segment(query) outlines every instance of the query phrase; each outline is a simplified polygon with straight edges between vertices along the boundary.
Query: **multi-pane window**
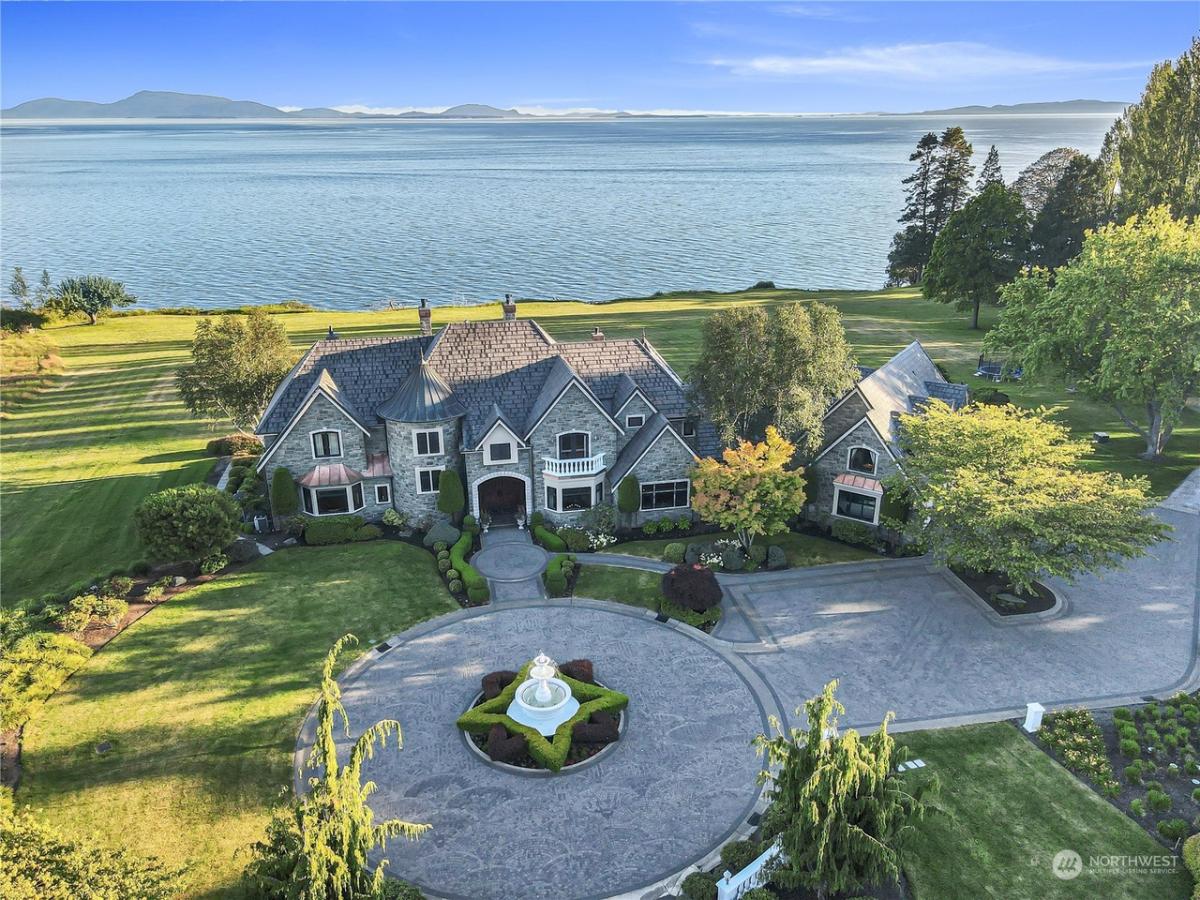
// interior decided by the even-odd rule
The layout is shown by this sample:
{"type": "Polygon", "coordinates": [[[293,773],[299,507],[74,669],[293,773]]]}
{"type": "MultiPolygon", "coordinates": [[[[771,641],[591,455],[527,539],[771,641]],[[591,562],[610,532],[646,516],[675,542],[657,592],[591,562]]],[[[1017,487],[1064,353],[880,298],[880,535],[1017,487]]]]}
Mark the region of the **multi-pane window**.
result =
{"type": "Polygon", "coordinates": [[[865,447],[854,447],[849,451],[848,460],[848,469],[855,471],[870,474],[874,473],[876,469],[876,456],[875,452],[865,447]]]}
{"type": "Polygon", "coordinates": [[[565,488],[561,490],[562,506],[562,511],[577,511],[590,509],[592,505],[592,487],[565,488]]]}
{"type": "Polygon", "coordinates": [[[839,488],[837,494],[836,512],[838,516],[874,524],[878,498],[872,495],[864,494],[839,488]]]}
{"type": "Polygon", "coordinates": [[[579,459],[588,457],[588,434],[581,432],[574,432],[558,435],[558,459],[579,459]]]}
{"type": "Polygon", "coordinates": [[[361,482],[348,486],[320,488],[303,488],[301,492],[304,511],[311,515],[331,515],[342,514],[362,509],[364,505],[364,495],[361,482]]]}
{"type": "Polygon", "coordinates": [[[441,440],[441,429],[435,430],[427,430],[415,432],[416,449],[416,454],[420,456],[438,455],[442,453],[441,440]]]}
{"type": "Polygon", "coordinates": [[[340,433],[336,431],[320,431],[312,434],[313,453],[315,458],[341,457],[340,433]]]}
{"type": "Polygon", "coordinates": [[[440,484],[441,469],[417,469],[418,481],[418,493],[434,493],[438,492],[440,484]]]}
{"type": "Polygon", "coordinates": [[[641,509],[646,510],[687,507],[688,503],[688,488],[690,483],[686,480],[651,483],[641,484],[641,509]]]}

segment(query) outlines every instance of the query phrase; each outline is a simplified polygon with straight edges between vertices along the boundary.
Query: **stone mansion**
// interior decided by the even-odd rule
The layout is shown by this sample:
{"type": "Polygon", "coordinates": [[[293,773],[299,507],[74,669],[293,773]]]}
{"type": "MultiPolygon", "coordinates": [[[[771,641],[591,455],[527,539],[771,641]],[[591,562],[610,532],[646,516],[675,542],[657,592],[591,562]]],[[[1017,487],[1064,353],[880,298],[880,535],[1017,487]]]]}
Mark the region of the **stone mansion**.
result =
{"type": "Polygon", "coordinates": [[[420,335],[342,339],[332,332],[309,349],[279,385],[256,430],[266,445],[257,468],[270,480],[278,467],[287,467],[299,487],[301,507],[309,515],[356,514],[376,521],[392,506],[417,525],[438,519],[437,496],[442,473],[452,469],[461,475],[470,514],[500,518],[538,511],[556,525],[576,522],[595,504],[614,504],[618,484],[629,475],[637,479],[642,504],[635,521],[685,513],[690,507],[689,473],[698,457],[720,452],[714,426],[689,415],[683,382],[646,339],[608,339],[597,329],[587,341],[559,342],[532,320],[518,319],[516,303],[504,302],[501,320],[450,323],[433,332],[429,307],[419,309],[420,335]]]}

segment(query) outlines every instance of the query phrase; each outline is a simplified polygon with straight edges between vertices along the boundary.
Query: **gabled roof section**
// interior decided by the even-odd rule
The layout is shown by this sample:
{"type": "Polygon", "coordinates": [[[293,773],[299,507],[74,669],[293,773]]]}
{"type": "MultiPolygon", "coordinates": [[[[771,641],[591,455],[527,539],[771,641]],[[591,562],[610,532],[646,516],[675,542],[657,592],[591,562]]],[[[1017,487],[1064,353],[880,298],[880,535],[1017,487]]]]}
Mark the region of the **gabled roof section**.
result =
{"type": "Polygon", "coordinates": [[[310,392],[310,396],[318,391],[323,393],[340,408],[365,432],[369,431],[369,427],[350,401],[343,393],[334,379],[327,369],[322,369],[319,374],[315,383],[310,392]]]}
{"type": "Polygon", "coordinates": [[[932,398],[941,400],[949,405],[953,409],[958,409],[966,405],[968,401],[968,385],[943,381],[925,381],[926,399],[932,398]]]}
{"type": "Polygon", "coordinates": [[[856,386],[869,405],[867,416],[878,433],[887,441],[894,441],[894,414],[911,412],[913,408],[912,398],[926,398],[931,396],[929,385],[944,385],[948,384],[918,340],[914,341],[886,363],[861,380],[856,386]]]}
{"type": "Polygon", "coordinates": [[[514,436],[521,446],[525,446],[520,430],[514,426],[498,405],[493,403],[484,416],[479,419],[478,434],[478,440],[467,445],[479,450],[484,442],[495,428],[497,424],[501,425],[514,436]]]}
{"type": "Polygon", "coordinates": [[[646,454],[659,438],[668,432],[695,456],[694,452],[674,430],[664,415],[657,413],[649,418],[619,453],[609,472],[610,482],[614,488],[636,465],[639,460],[646,454]]]}
{"type": "Polygon", "coordinates": [[[376,410],[378,416],[383,419],[408,423],[420,423],[451,419],[465,414],[465,409],[454,394],[451,388],[423,357],[419,364],[391,397],[376,410]]]}
{"type": "MultiPolygon", "coordinates": [[[[560,357],[553,357],[541,388],[528,411],[523,434],[528,435],[540,420],[551,408],[571,383],[583,384],[569,364],[560,357]]],[[[588,393],[585,387],[583,392],[588,393]]]]}

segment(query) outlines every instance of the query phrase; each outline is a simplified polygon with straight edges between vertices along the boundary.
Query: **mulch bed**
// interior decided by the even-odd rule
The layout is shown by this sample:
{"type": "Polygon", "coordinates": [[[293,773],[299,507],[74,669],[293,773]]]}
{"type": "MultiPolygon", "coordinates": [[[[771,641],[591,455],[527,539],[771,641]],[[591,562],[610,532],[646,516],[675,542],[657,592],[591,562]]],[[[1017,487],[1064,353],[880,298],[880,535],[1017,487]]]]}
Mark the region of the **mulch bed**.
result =
{"type": "Polygon", "coordinates": [[[963,569],[953,568],[953,573],[979,597],[1001,616],[1018,616],[1038,613],[1052,609],[1056,602],[1056,597],[1050,589],[1035,580],[1032,592],[1016,590],[1003,576],[996,573],[981,573],[963,569]],[[1011,594],[1025,601],[1023,605],[1010,604],[997,599],[999,594],[1011,594]]]}

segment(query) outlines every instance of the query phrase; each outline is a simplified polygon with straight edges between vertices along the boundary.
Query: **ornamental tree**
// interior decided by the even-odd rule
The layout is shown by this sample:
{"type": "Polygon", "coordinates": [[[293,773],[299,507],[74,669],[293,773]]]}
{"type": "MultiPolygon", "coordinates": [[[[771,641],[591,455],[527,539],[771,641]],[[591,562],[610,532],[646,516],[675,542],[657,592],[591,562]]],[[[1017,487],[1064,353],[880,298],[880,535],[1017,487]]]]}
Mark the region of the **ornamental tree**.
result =
{"type": "Polygon", "coordinates": [[[63,315],[82,314],[87,316],[90,324],[95,325],[100,315],[115,308],[131,305],[138,299],[126,291],[122,283],[107,277],[96,275],[64,279],[50,294],[45,301],[46,308],[63,315]]]}
{"type": "Polygon", "coordinates": [[[294,478],[288,468],[281,466],[273,472],[270,493],[272,511],[276,516],[285,517],[294,515],[298,512],[299,504],[297,488],[294,478]]]}
{"type": "Polygon", "coordinates": [[[174,561],[198,561],[215,553],[236,539],[241,518],[240,508],[229,494],[207,485],[195,484],[156,492],[146,497],[136,511],[135,520],[141,538],[154,557],[174,561]]]}
{"type": "Polygon", "coordinates": [[[814,889],[818,897],[852,894],[868,886],[899,880],[902,845],[924,813],[924,796],[929,782],[920,782],[910,789],[909,778],[896,772],[897,753],[888,726],[894,715],[889,712],[878,730],[865,738],[852,728],[839,734],[837,717],[846,711],[834,696],[838,681],[826,683],[821,695],[806,702],[803,710],[809,729],[791,728],[785,733],[776,717],[769,719],[776,736],[758,735],[753,744],[768,764],[758,779],[768,787],[771,804],[763,818],[766,834],[777,834],[782,852],[774,858],[769,877],[785,887],[814,889]]]}
{"type": "Polygon", "coordinates": [[[1088,443],[1071,439],[1068,428],[1051,420],[1054,409],[1024,410],[1011,405],[973,405],[957,411],[934,399],[921,414],[901,415],[898,442],[903,452],[903,470],[888,479],[888,489],[897,491],[919,513],[896,525],[940,563],[979,572],[1002,574],[1017,590],[1028,590],[1034,579],[1047,574],[1069,579],[1079,573],[1114,565],[1124,558],[1138,556],[1167,532],[1167,527],[1146,513],[1150,503],[1146,478],[1125,478],[1115,473],[1083,470],[1079,463],[1093,451],[1088,443]]]}
{"type": "Polygon", "coordinates": [[[756,536],[786,532],[788,520],[799,513],[805,501],[805,480],[802,470],[786,468],[795,455],[795,446],[783,437],[774,426],[767,426],[765,441],[757,443],[745,441],[724,451],[721,462],[711,458],[702,459],[692,471],[692,506],[700,517],[725,529],[735,531],[747,555],[756,536]]]}
{"type": "Polygon", "coordinates": [[[204,318],[197,323],[191,347],[192,361],[176,370],[176,383],[181,396],[190,413],[196,417],[219,417],[229,420],[241,433],[248,434],[269,402],[278,384],[291,367],[294,356],[284,326],[263,310],[253,310],[248,316],[223,316],[216,320],[204,318]]]}
{"type": "Polygon", "coordinates": [[[1129,428],[1145,439],[1144,459],[1159,460],[1187,403],[1200,385],[1200,224],[1174,219],[1161,207],[1121,224],[1111,224],[1087,235],[1077,258],[1055,271],[1053,287],[1048,273],[1041,269],[1017,279],[1001,291],[1005,309],[998,326],[986,337],[988,347],[1003,349],[1024,366],[1026,379],[1073,384],[1093,398],[1109,403],[1129,428]]]}
{"type": "Polygon", "coordinates": [[[438,486],[438,497],[437,504],[440,511],[450,516],[452,520],[457,522],[465,506],[465,497],[463,485],[459,473],[451,468],[442,472],[438,486]]]}
{"type": "Polygon", "coordinates": [[[324,661],[318,706],[316,737],[306,765],[319,774],[308,780],[309,791],[275,814],[267,827],[266,839],[252,845],[253,859],[246,870],[247,878],[256,889],[256,896],[278,900],[297,898],[323,898],[327,900],[382,900],[386,895],[385,860],[372,867],[368,855],[377,847],[386,847],[387,839],[400,836],[414,841],[432,826],[393,819],[377,823],[367,801],[377,786],[372,782],[362,783],[363,762],[374,755],[377,746],[385,750],[388,738],[394,736],[397,751],[403,747],[400,724],[391,718],[379,721],[366,730],[353,745],[346,765],[340,763],[335,736],[336,719],[341,718],[344,734],[350,735],[350,725],[334,675],[338,655],[345,644],[358,642],[351,633],[336,641],[324,661]]]}
{"type": "Polygon", "coordinates": [[[1024,208],[1018,195],[1001,184],[992,183],[952,216],[935,241],[925,274],[924,291],[928,298],[945,303],[954,303],[959,310],[972,310],[972,329],[978,329],[980,308],[983,304],[996,305],[1000,287],[1012,279],[1020,269],[1029,245],[1029,229],[1024,208]]]}

